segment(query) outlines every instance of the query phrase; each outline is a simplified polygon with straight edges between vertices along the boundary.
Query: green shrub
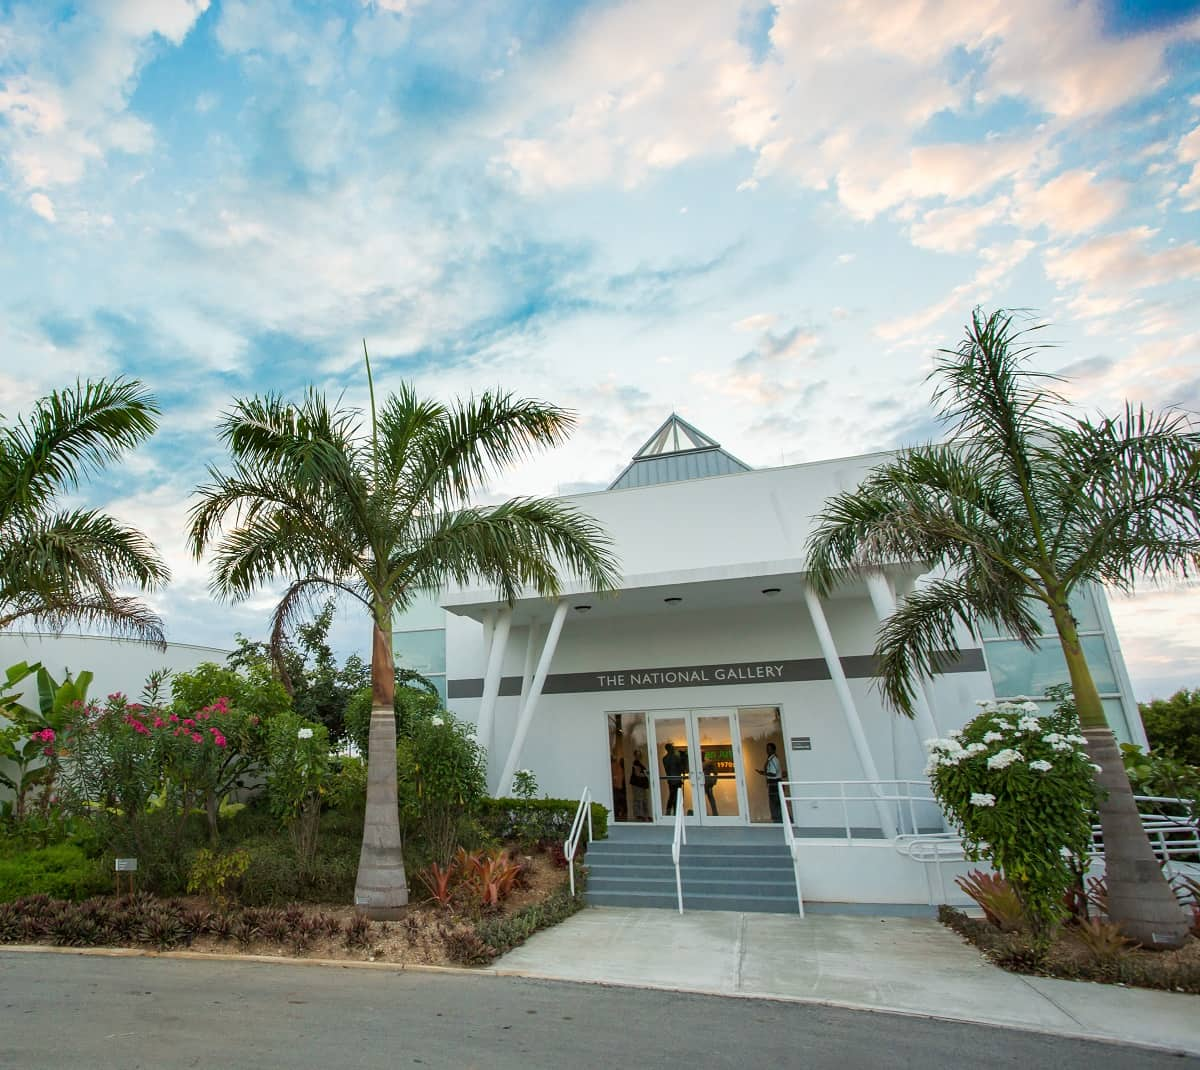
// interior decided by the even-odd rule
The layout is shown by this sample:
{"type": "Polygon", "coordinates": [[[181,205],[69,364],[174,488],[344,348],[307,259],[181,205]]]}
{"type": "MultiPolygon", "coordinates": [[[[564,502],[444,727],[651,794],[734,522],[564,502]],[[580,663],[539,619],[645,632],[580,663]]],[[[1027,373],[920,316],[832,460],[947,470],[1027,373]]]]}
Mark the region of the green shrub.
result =
{"type": "MultiPolygon", "coordinates": [[[[484,798],[479,803],[480,822],[487,833],[499,840],[532,844],[544,841],[564,841],[569,834],[578,808],[578,801],[565,799],[484,798]]],[[[594,839],[607,839],[608,823],[608,811],[600,803],[591,803],[594,839]]]]}
{"type": "Polygon", "coordinates": [[[1064,899],[1091,844],[1090,811],[1095,799],[1094,777],[1072,701],[1059,694],[1052,696],[1061,700],[1053,713],[1040,717],[1033,701],[986,703],[982,712],[955,735],[928,743],[931,756],[927,770],[934,795],[960,831],[966,856],[973,861],[985,860],[1002,873],[1020,899],[1032,931],[1035,948],[1044,946],[1065,911],[1064,899]]]}
{"type": "Polygon", "coordinates": [[[568,889],[561,889],[539,903],[533,904],[506,917],[486,920],[474,926],[464,926],[457,930],[444,933],[448,952],[454,960],[464,965],[483,965],[519,945],[536,932],[562,922],[583,908],[582,896],[572,897],[568,889]]]}
{"type": "Polygon", "coordinates": [[[218,904],[225,904],[250,865],[250,855],[244,850],[240,849],[224,854],[220,854],[201,848],[195,855],[190,868],[187,886],[188,893],[199,892],[218,904]]]}
{"type": "Polygon", "coordinates": [[[317,848],[320,812],[329,774],[329,752],[328,729],[323,725],[306,721],[290,711],[276,715],[268,727],[267,757],[268,799],[271,812],[287,826],[298,864],[306,876],[310,873],[317,848]]]}
{"type": "Polygon", "coordinates": [[[0,901],[7,901],[28,895],[43,894],[62,899],[80,900],[107,891],[112,887],[111,860],[90,859],[80,847],[72,844],[58,844],[52,846],[21,851],[0,859],[0,901]]]}
{"type": "Polygon", "coordinates": [[[367,770],[366,763],[362,758],[347,756],[340,756],[333,760],[334,771],[329,781],[327,796],[329,805],[336,810],[360,814],[365,810],[367,779],[367,770]]]}

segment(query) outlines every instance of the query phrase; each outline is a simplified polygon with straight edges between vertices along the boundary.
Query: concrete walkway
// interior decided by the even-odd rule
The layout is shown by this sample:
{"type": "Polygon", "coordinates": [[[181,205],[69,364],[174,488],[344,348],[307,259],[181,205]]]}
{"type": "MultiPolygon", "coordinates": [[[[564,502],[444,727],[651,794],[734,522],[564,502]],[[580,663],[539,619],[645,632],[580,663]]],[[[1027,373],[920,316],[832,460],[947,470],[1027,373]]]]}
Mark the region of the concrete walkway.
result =
{"type": "Polygon", "coordinates": [[[1200,1054],[1200,996],[1023,976],[995,968],[952,932],[934,920],[820,915],[800,919],[785,915],[699,911],[680,914],[665,910],[589,908],[562,924],[540,933],[496,962],[496,972],[511,975],[817,1003],[1005,1026],[1072,1036],[1128,1042],[1200,1054]]]}

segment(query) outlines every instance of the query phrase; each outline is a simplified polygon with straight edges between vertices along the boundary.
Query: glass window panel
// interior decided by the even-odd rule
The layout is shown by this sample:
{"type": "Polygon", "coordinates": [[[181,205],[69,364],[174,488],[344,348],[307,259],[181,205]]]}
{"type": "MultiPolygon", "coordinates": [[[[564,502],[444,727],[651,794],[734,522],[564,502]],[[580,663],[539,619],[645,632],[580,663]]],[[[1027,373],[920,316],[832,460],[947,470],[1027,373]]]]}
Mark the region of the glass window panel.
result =
{"type": "Polygon", "coordinates": [[[607,714],[613,799],[614,821],[648,821],[652,820],[651,801],[652,772],[647,761],[647,737],[645,712],[607,714]]]}
{"type": "Polygon", "coordinates": [[[655,760],[652,779],[657,778],[661,814],[666,817],[674,816],[676,806],[680,804],[685,807],[685,813],[689,815],[693,813],[687,734],[687,722],[685,717],[672,716],[668,717],[659,716],[654,718],[655,760]]]}
{"type": "MultiPolygon", "coordinates": [[[[1016,640],[997,640],[986,643],[985,652],[994,690],[998,697],[1013,697],[1021,695],[1035,697],[1043,695],[1049,686],[1069,682],[1065,659],[1056,640],[1042,640],[1031,650],[1016,640]]],[[[1110,660],[1101,635],[1081,638],[1084,654],[1100,692],[1111,693],[1118,691],[1110,660]]]]}
{"type": "Polygon", "coordinates": [[[446,614],[435,597],[427,595],[417,597],[405,610],[396,614],[393,625],[394,631],[420,631],[445,628],[446,614]]]}
{"type": "MultiPolygon", "coordinates": [[[[1098,631],[1100,627],[1099,619],[1092,594],[1089,590],[1078,590],[1072,596],[1070,604],[1080,632],[1098,631]]],[[[1039,601],[1029,600],[1029,608],[1035,618],[1039,623],[1040,633],[1044,635],[1053,635],[1055,631],[1048,607],[1039,601]]],[[[983,639],[990,639],[998,637],[1002,634],[990,623],[979,622],[979,632],[983,639]]]]}
{"type": "Polygon", "coordinates": [[[731,717],[727,714],[700,715],[696,720],[701,754],[705,813],[709,817],[737,817],[740,813],[737,785],[737,773],[734,750],[731,717]]]}
{"type": "Polygon", "coordinates": [[[426,674],[444,674],[446,669],[445,634],[444,628],[435,630],[399,632],[393,632],[393,648],[396,667],[410,669],[426,674]]]}
{"type": "Polygon", "coordinates": [[[779,709],[775,707],[739,708],[738,719],[749,816],[752,823],[770,823],[773,819],[773,810],[765,776],[758,773],[765,765],[767,757],[766,745],[774,742],[781,766],[781,772],[786,779],[787,774],[784,741],[782,734],[779,709]]]}

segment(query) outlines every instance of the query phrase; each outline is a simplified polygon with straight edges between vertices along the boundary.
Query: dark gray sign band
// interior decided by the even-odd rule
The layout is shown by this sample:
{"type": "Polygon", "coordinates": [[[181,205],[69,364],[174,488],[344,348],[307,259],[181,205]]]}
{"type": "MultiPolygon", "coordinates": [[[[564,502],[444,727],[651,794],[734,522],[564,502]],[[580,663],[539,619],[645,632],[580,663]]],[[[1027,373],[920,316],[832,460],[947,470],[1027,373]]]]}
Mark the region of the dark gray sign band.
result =
{"type": "MultiPolygon", "coordinates": [[[[547,676],[543,693],[548,695],[666,689],[670,688],[738,685],[752,683],[786,683],[829,680],[831,675],[823,658],[807,658],[655,668],[621,669],[594,672],[551,674],[547,676]]],[[[940,656],[940,673],[984,672],[986,668],[981,649],[964,649],[957,655],[945,651],[940,656]]],[[[847,678],[862,679],[878,676],[875,655],[855,655],[839,659],[847,678]]],[[[483,678],[450,679],[447,684],[449,698],[478,698],[483,695],[483,678]]],[[[502,677],[499,692],[500,696],[519,696],[521,689],[521,676],[502,677]]]]}

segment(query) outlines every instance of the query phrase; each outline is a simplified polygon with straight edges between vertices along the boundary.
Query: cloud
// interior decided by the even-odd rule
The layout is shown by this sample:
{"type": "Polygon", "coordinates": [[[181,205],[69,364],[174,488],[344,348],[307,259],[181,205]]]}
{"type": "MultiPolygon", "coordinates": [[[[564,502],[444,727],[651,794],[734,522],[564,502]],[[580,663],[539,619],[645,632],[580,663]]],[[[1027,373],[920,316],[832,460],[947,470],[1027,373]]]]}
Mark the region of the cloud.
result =
{"type": "Polygon", "coordinates": [[[1177,150],[1177,157],[1182,164],[1192,164],[1190,176],[1178,191],[1178,195],[1186,211],[1200,210],[1200,123],[1180,140],[1177,150]]]}
{"type": "Polygon", "coordinates": [[[1015,204],[1014,219],[1026,230],[1044,226],[1054,234],[1073,235],[1093,231],[1106,223],[1124,207],[1127,197],[1126,184],[1115,181],[1098,181],[1095,172],[1082,169],[1065,171],[1041,185],[1026,181],[1017,183],[1014,199],[1015,204]]]}
{"type": "Polygon", "coordinates": [[[157,39],[177,46],[207,7],[209,0],[90,0],[60,17],[51,5],[18,5],[13,14],[13,30],[5,65],[9,73],[0,76],[0,153],[14,181],[27,191],[78,184],[89,167],[115,152],[144,154],[154,142],[153,130],[128,108],[138,72],[153,53],[157,39]]]}
{"type": "Polygon", "coordinates": [[[975,247],[979,231],[1006,220],[1010,201],[1004,195],[982,204],[960,207],[947,207],[920,214],[910,228],[909,235],[913,244],[921,248],[942,252],[965,252],[975,247]]]}
{"type": "Polygon", "coordinates": [[[29,201],[30,208],[39,216],[51,223],[56,222],[56,215],[53,203],[48,196],[40,192],[35,192],[30,196],[29,201]]]}
{"type": "Polygon", "coordinates": [[[1149,246],[1157,232],[1151,228],[1143,226],[1094,238],[1075,246],[1050,250],[1044,258],[1047,275],[1060,285],[1076,285],[1099,291],[1125,291],[1150,287],[1178,280],[1200,277],[1200,244],[1187,242],[1154,249],[1149,246]]]}
{"type": "Polygon", "coordinates": [[[926,342],[924,335],[933,325],[953,311],[964,310],[987,301],[1015,267],[1023,261],[1035,247],[1035,242],[1022,239],[1005,244],[985,248],[979,251],[979,259],[983,262],[971,280],[954,288],[942,299],[912,314],[878,324],[874,329],[875,335],[889,342],[926,342]]]}

